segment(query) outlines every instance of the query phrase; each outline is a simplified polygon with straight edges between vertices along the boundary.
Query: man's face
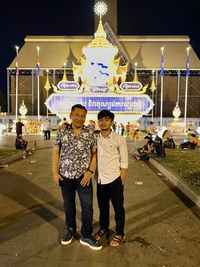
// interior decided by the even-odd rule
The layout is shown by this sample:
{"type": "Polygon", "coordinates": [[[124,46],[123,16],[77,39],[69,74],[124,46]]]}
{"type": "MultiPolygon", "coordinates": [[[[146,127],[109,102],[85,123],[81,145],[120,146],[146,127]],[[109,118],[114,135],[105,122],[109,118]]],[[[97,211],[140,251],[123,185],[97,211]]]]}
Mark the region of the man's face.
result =
{"type": "Polygon", "coordinates": [[[86,111],[84,109],[76,108],[70,113],[70,117],[72,124],[73,125],[77,128],[82,128],[85,122],[86,116],[86,111]]]}
{"type": "Polygon", "coordinates": [[[98,120],[98,124],[100,129],[103,130],[109,130],[111,127],[113,122],[112,122],[111,118],[107,116],[108,117],[104,117],[98,120]]]}

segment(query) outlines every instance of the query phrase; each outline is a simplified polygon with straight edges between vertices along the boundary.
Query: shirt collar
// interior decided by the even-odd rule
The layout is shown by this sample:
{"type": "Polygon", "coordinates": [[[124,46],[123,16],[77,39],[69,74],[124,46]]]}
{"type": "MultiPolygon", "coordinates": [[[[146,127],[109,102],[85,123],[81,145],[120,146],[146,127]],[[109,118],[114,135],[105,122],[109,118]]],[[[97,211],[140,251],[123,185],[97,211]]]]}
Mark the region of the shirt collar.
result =
{"type": "Polygon", "coordinates": [[[100,138],[108,139],[113,137],[113,131],[111,130],[110,134],[107,136],[106,137],[102,136],[101,132],[99,135],[100,138]]]}
{"type": "MultiPolygon", "coordinates": [[[[81,130],[81,132],[86,131],[87,131],[87,128],[84,124],[81,130]]],[[[73,131],[72,125],[71,123],[68,127],[68,131],[69,129],[72,133],[73,131]]]]}

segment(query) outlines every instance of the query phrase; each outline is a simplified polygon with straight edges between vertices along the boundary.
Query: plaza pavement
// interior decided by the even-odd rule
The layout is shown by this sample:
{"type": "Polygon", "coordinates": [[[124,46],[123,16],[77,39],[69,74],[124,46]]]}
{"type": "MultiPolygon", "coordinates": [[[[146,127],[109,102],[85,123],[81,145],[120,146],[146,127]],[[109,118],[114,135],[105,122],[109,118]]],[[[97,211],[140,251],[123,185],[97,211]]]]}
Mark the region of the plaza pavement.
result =
{"type": "MultiPolygon", "coordinates": [[[[94,251],[80,244],[78,238],[67,246],[62,246],[59,241],[65,230],[65,226],[62,199],[59,187],[54,184],[51,174],[51,157],[54,140],[43,140],[41,136],[27,136],[30,151],[34,147],[33,153],[25,158],[9,164],[7,168],[0,168],[0,267],[7,267],[47,267],[63,267],[83,267],[108,267],[127,267],[196,267],[200,267],[200,211],[198,207],[184,196],[176,187],[171,184],[149,163],[134,160],[132,154],[134,147],[133,143],[127,140],[129,151],[129,167],[126,178],[125,191],[126,224],[125,228],[126,242],[118,248],[109,247],[102,239],[103,249],[100,251],[94,251]]],[[[94,180],[94,230],[98,229],[98,210],[96,198],[96,186],[94,180]]],[[[1,141],[1,147],[13,147],[14,141],[14,136],[5,136],[1,141]]],[[[77,216],[78,232],[80,229],[80,206],[77,198],[77,216]]],[[[115,228],[113,211],[111,207],[111,230],[115,228]]]]}

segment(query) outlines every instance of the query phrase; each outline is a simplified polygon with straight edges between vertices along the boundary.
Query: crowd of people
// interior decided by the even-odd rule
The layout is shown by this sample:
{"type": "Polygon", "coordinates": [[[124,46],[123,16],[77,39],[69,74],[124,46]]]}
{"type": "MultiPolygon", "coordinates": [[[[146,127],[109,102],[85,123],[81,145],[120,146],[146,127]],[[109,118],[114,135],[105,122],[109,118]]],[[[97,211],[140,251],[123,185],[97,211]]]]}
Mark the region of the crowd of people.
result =
{"type": "Polygon", "coordinates": [[[197,147],[198,143],[198,138],[195,132],[195,131],[190,128],[188,128],[187,133],[187,138],[185,138],[178,143],[174,141],[173,136],[172,136],[170,131],[166,128],[160,130],[158,126],[157,126],[152,122],[150,122],[150,123],[146,130],[146,134],[147,134],[144,138],[144,144],[143,146],[138,148],[137,150],[138,154],[135,154],[134,157],[138,160],[149,160],[149,158],[153,156],[154,157],[155,155],[165,157],[166,153],[166,149],[171,148],[190,149],[194,149],[197,147]]]}

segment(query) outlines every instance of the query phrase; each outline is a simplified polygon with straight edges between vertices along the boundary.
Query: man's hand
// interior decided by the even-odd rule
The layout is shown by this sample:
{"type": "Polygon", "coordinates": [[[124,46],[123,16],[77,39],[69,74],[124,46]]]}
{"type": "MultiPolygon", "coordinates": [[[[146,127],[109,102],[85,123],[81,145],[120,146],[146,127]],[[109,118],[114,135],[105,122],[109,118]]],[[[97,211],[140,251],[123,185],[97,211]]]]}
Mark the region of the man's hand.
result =
{"type": "Polygon", "coordinates": [[[126,172],[125,169],[121,168],[121,172],[120,175],[122,183],[122,185],[124,185],[126,172]]]}
{"type": "Polygon", "coordinates": [[[120,175],[122,183],[122,185],[124,185],[125,179],[125,174],[124,176],[120,175]]]}
{"type": "Polygon", "coordinates": [[[59,173],[53,173],[53,179],[56,184],[59,185],[59,180],[63,180],[63,179],[60,175],[59,173]]]}
{"type": "Polygon", "coordinates": [[[84,186],[89,186],[91,178],[92,178],[92,173],[88,171],[87,170],[84,174],[84,176],[81,180],[80,184],[82,185],[80,186],[86,187],[84,186]]]}

